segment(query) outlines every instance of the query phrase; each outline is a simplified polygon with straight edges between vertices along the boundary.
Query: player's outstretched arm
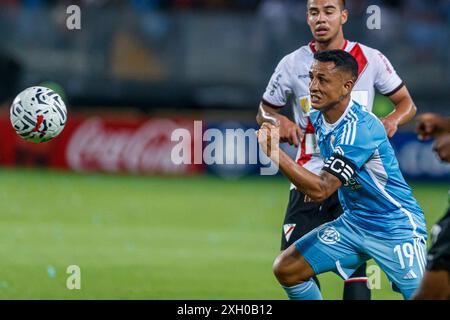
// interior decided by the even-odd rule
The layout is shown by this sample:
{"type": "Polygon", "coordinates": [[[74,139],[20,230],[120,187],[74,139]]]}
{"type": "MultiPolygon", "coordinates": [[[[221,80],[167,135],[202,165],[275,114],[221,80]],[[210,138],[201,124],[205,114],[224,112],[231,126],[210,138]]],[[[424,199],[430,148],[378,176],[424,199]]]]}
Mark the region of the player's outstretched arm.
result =
{"type": "Polygon", "coordinates": [[[298,146],[303,138],[303,134],[299,126],[293,122],[283,115],[279,114],[279,110],[271,107],[261,102],[259,107],[258,112],[256,119],[257,123],[261,125],[266,122],[271,124],[280,128],[280,138],[282,142],[287,142],[292,145],[298,146]]]}
{"type": "Polygon", "coordinates": [[[258,133],[258,140],[265,153],[275,162],[286,177],[296,186],[297,190],[305,194],[314,202],[322,202],[334,193],[343,183],[338,178],[323,170],[319,176],[305,169],[292,160],[285,152],[279,149],[279,137],[278,128],[270,124],[264,123],[258,133]]]}
{"type": "Polygon", "coordinates": [[[407,88],[404,86],[399,90],[388,97],[394,105],[394,111],[384,118],[382,120],[386,130],[388,137],[391,138],[396,132],[399,126],[407,123],[411,121],[414,117],[417,111],[417,109],[407,88]]]}

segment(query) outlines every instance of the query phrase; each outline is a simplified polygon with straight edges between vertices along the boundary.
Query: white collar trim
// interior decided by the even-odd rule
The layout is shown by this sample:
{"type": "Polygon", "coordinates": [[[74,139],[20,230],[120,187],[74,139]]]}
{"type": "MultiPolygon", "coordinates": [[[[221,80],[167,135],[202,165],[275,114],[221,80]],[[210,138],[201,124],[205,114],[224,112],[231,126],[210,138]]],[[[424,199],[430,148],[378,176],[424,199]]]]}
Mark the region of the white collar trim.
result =
{"type": "Polygon", "coordinates": [[[353,104],[353,100],[351,98],[350,101],[346,109],[339,119],[334,123],[331,124],[327,122],[323,114],[322,115],[323,122],[326,128],[329,129],[333,129],[337,127],[343,120],[346,116],[350,110],[353,104]]]}

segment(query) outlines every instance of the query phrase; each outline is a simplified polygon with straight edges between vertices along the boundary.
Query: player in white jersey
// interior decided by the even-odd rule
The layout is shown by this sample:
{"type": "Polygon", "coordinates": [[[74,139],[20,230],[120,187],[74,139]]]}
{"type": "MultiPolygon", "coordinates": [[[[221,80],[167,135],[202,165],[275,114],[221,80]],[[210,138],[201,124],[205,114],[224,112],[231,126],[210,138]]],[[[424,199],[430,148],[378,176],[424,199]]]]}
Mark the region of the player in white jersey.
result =
{"type": "MultiPolygon", "coordinates": [[[[295,162],[317,175],[324,164],[319,152],[314,130],[309,117],[311,103],[309,95],[309,73],[315,51],[341,49],[351,53],[358,63],[359,75],[351,96],[354,100],[371,111],[376,91],[388,97],[394,105],[394,111],[382,120],[389,138],[395,134],[399,125],[409,122],[415,116],[416,108],[406,87],[387,58],[379,51],[356,42],[346,40],[343,33],[343,27],[348,17],[348,12],[345,8],[345,0],[307,0],[307,21],[312,33],[314,40],[283,58],[276,68],[263,95],[257,118],[258,123],[268,122],[279,125],[281,141],[299,146],[295,162]],[[279,113],[280,109],[288,105],[288,101],[293,101],[295,123],[279,113]],[[295,99],[288,99],[293,95],[295,99]]],[[[297,191],[292,184],[284,222],[281,249],[284,250],[301,237],[319,225],[334,220],[343,212],[336,193],[323,203],[313,203],[302,193],[297,191]]],[[[344,288],[344,299],[370,299],[370,292],[367,288],[364,263],[346,282],[344,288]]]]}

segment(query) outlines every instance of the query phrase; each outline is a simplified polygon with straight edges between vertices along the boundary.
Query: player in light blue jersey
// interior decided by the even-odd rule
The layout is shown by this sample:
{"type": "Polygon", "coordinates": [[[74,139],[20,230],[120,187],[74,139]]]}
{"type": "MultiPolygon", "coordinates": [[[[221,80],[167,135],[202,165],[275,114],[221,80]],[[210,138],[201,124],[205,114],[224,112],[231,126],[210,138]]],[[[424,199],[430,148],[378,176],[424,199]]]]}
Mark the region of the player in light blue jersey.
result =
{"type": "Polygon", "coordinates": [[[374,115],[366,110],[354,101],[350,102],[340,119],[332,125],[328,124],[320,111],[312,112],[311,117],[318,139],[322,157],[327,160],[323,169],[333,174],[340,179],[344,187],[339,189],[339,195],[340,201],[349,222],[360,226],[371,231],[375,235],[382,237],[387,235],[391,239],[404,236],[406,230],[419,234],[426,231],[422,211],[413,196],[410,188],[405,181],[402,175],[393,149],[386,136],[386,132],[380,120],[374,115]]]}
{"type": "Polygon", "coordinates": [[[398,163],[383,126],[379,119],[352,100],[350,95],[358,74],[358,64],[350,54],[341,50],[316,52],[310,75],[310,90],[312,106],[318,111],[311,113],[312,124],[315,128],[321,153],[325,163],[319,176],[299,166],[278,147],[279,135],[276,127],[265,122],[258,134],[259,141],[263,149],[279,166],[281,170],[301,192],[305,193],[313,201],[321,202],[339,188],[339,196],[344,212],[339,218],[315,229],[297,241],[277,257],[274,264],[274,273],[290,299],[322,299],[320,291],[311,276],[333,270],[346,280],[359,265],[372,257],[386,273],[394,288],[400,291],[405,299],[409,299],[414,291],[418,288],[425,268],[426,225],[423,213],[412,194],[400,171],[398,163]]]}

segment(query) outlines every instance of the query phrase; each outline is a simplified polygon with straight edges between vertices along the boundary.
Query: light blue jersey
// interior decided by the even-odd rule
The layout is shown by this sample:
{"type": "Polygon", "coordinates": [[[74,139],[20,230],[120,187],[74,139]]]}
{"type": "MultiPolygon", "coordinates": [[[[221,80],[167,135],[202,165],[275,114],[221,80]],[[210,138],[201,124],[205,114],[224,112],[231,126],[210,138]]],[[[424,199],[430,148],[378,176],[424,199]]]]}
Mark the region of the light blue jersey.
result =
{"type": "Polygon", "coordinates": [[[423,213],[401,173],[392,147],[388,139],[383,125],[380,120],[352,100],[340,119],[335,124],[327,124],[321,112],[311,112],[311,121],[315,128],[319,146],[325,162],[323,169],[341,180],[342,185],[339,189],[339,196],[344,212],[338,219],[320,226],[295,242],[295,246],[317,274],[333,270],[346,280],[364,262],[372,258],[380,265],[395,288],[399,290],[407,300],[419,286],[425,267],[426,224],[423,213]]]}
{"type": "Polygon", "coordinates": [[[379,236],[385,236],[390,239],[412,232],[419,234],[426,232],[426,226],[423,212],[414,198],[411,189],[405,181],[400,170],[394,151],[387,137],[384,126],[378,118],[353,101],[352,101],[346,111],[338,121],[332,125],[327,124],[321,112],[313,112],[311,116],[312,123],[315,128],[321,153],[326,163],[324,169],[341,179],[343,185],[339,190],[339,196],[347,220],[375,233],[379,236]]]}

